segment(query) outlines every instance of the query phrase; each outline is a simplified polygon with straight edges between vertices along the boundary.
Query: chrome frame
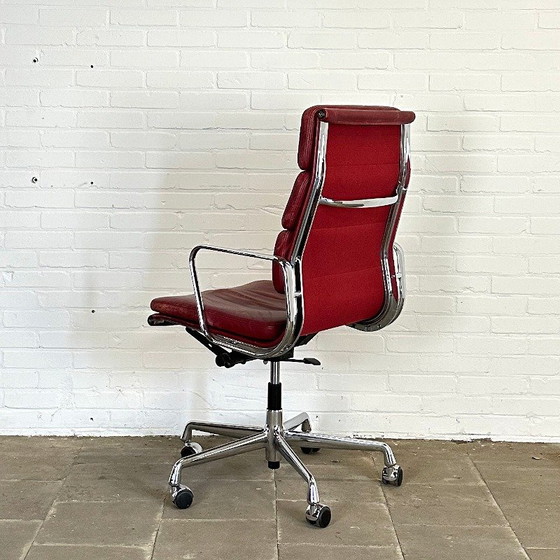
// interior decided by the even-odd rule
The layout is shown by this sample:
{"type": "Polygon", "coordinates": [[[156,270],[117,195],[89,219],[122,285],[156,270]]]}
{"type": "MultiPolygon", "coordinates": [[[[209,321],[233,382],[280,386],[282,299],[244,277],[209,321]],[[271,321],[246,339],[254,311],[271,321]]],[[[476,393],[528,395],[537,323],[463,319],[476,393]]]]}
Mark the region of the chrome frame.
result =
{"type": "Polygon", "coordinates": [[[399,177],[396,190],[397,202],[391,207],[382,243],[381,256],[385,293],[384,305],[379,313],[373,317],[347,326],[349,326],[358,330],[371,332],[382,329],[395,321],[400,314],[404,304],[405,292],[404,269],[404,254],[399,244],[393,242],[393,247],[390,246],[393,238],[408,186],[410,149],[410,124],[401,125],[400,168],[399,177]],[[393,279],[396,286],[396,293],[393,289],[393,279]],[[394,272],[391,271],[391,263],[394,267],[394,272]]]}
{"type": "Polygon", "coordinates": [[[292,350],[296,343],[303,323],[305,309],[304,304],[303,281],[301,272],[305,246],[317,209],[319,205],[356,209],[392,206],[387,223],[382,244],[381,255],[385,294],[384,306],[376,316],[347,326],[364,331],[373,331],[381,329],[393,322],[402,310],[405,294],[404,271],[404,256],[401,248],[395,243],[390,247],[408,183],[410,145],[409,136],[410,124],[401,125],[400,162],[399,176],[395,195],[391,197],[353,200],[334,200],[321,196],[326,174],[326,155],[328,135],[328,122],[320,121],[318,125],[318,136],[317,151],[314,168],[312,190],[295,243],[292,259],[288,261],[280,257],[247,251],[242,251],[207,245],[201,245],[194,247],[189,256],[189,267],[196,301],[200,333],[212,343],[225,348],[238,351],[255,358],[266,360],[283,356],[292,350]],[[204,310],[204,304],[196,268],[196,256],[202,250],[212,251],[276,262],[283,272],[287,319],[284,335],[280,342],[272,347],[260,347],[218,334],[212,334],[207,327],[204,310]],[[393,280],[396,286],[396,293],[393,289],[393,280]]]}
{"type": "Polygon", "coordinates": [[[320,196],[319,204],[328,206],[344,208],[376,208],[395,204],[398,200],[399,197],[397,195],[390,197],[349,200],[335,200],[320,196]]]}

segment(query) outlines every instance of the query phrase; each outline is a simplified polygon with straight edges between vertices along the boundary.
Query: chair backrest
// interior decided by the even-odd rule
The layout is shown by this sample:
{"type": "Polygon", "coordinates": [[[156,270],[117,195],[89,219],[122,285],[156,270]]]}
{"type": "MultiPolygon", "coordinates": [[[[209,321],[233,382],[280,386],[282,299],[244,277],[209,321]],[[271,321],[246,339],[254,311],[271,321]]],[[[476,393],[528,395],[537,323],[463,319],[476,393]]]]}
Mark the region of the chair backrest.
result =
{"type": "MultiPolygon", "coordinates": [[[[377,318],[387,306],[387,299],[395,296],[395,270],[393,242],[409,179],[408,140],[408,124],[416,118],[413,113],[389,107],[333,106],[315,106],[306,110],[302,117],[297,163],[303,171],[298,175],[282,219],[283,230],[278,236],[275,248],[275,254],[293,262],[300,261],[304,316],[301,336],[341,325],[352,325],[377,318]],[[355,200],[357,208],[347,205],[355,200]],[[337,206],[336,201],[347,202],[337,206]]],[[[284,289],[279,269],[274,269],[274,285],[279,292],[284,289]]]]}

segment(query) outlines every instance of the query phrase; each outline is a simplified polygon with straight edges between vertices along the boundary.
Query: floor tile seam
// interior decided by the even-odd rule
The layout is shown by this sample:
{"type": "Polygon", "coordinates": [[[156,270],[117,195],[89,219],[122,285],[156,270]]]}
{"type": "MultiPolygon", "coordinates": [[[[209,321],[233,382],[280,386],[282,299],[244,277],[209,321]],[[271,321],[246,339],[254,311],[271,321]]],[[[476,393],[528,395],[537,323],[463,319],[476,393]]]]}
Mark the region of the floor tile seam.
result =
{"type": "Polygon", "coordinates": [[[382,486],[381,489],[383,497],[384,503],[386,509],[391,523],[391,527],[397,544],[396,548],[402,559],[405,560],[405,557],[400,538],[399,537],[396,525],[395,524],[389,503],[387,499],[386,492],[387,489],[382,486]]]}
{"type": "Polygon", "coordinates": [[[29,551],[33,545],[34,540],[41,525],[41,520],[5,520],[1,519],[0,522],[10,522],[19,523],[23,522],[28,523],[33,523],[37,526],[34,533],[29,540],[27,550],[25,550],[19,558],[19,560],[23,560],[27,555],[29,551]]]}
{"type": "Polygon", "coordinates": [[[512,530],[510,524],[504,525],[490,524],[486,522],[482,524],[475,524],[471,523],[463,524],[448,524],[428,523],[424,522],[420,523],[405,523],[396,521],[396,525],[400,527],[416,527],[420,526],[431,527],[438,527],[445,528],[443,527],[454,528],[463,528],[478,529],[482,528],[499,529],[508,529],[512,530]]]}
{"type": "MultiPolygon", "coordinates": [[[[551,491],[550,495],[538,498],[539,501],[532,501],[528,503],[524,503],[524,507],[527,509],[535,508],[542,509],[558,508],[558,499],[554,497],[554,495],[551,491]]],[[[504,503],[500,506],[503,512],[517,513],[519,510],[517,501],[504,500],[504,503]]],[[[508,489],[516,490],[520,487],[513,485],[508,487],[508,489]]],[[[535,485],[526,484],[525,487],[530,488],[535,485]]]]}
{"type": "Polygon", "coordinates": [[[113,548],[122,549],[120,548],[135,550],[145,550],[146,546],[136,545],[128,545],[106,544],[78,543],[66,543],[48,542],[43,543],[36,543],[32,546],[39,547],[60,547],[71,548],[75,547],[88,548],[113,548]]]}
{"type": "Polygon", "coordinates": [[[211,479],[208,477],[202,478],[204,477],[187,477],[190,482],[203,482],[201,481],[207,482],[210,480],[213,482],[226,482],[231,483],[242,482],[240,483],[249,482],[267,482],[272,483],[274,479],[261,479],[229,478],[217,478],[212,475],[211,479]]]}
{"type": "Polygon", "coordinates": [[[307,543],[305,542],[280,542],[279,547],[309,546],[316,548],[321,548],[336,549],[342,552],[348,549],[357,549],[377,551],[384,551],[395,550],[399,551],[400,547],[397,545],[371,545],[349,544],[327,544],[312,542],[307,543]]]}
{"type": "MultiPolygon", "coordinates": [[[[335,504],[338,506],[346,506],[350,504],[356,504],[357,499],[338,499],[330,498],[326,492],[321,494],[321,503],[326,502],[325,506],[326,505],[335,504]]],[[[291,502],[289,503],[305,502],[305,499],[278,498],[278,502],[291,502]]],[[[384,502],[380,501],[367,501],[368,505],[372,505],[385,506],[384,502]]]]}
{"type": "MultiPolygon", "coordinates": [[[[278,498],[277,501],[280,502],[288,502],[293,503],[302,502],[306,502],[306,498],[299,498],[295,499],[289,498],[278,498]]],[[[344,500],[334,499],[329,499],[329,502],[344,504],[355,504],[357,500],[351,499],[344,500]]],[[[385,501],[368,501],[367,504],[370,505],[382,506],[386,509],[389,509],[385,501]]]]}
{"type": "MultiPolygon", "coordinates": [[[[49,447],[42,446],[38,446],[42,453],[49,454],[57,455],[61,452],[68,453],[78,453],[80,446],[78,445],[74,446],[62,445],[47,446],[49,447]]],[[[33,455],[33,454],[28,447],[22,447],[19,449],[14,449],[13,447],[9,449],[4,448],[0,449],[0,455],[10,455],[14,453],[18,455],[33,455]]],[[[38,442],[32,440],[25,443],[34,444],[38,442]]],[[[0,436],[0,445],[2,445],[2,439],[0,436]]],[[[40,435],[37,440],[41,439],[40,435]]],[[[3,445],[10,445],[8,443],[3,445]]]]}
{"type": "Polygon", "coordinates": [[[28,542],[24,544],[23,548],[18,560],[24,560],[26,559],[32,547],[39,530],[42,526],[42,523],[38,523],[36,528],[33,534],[28,540],[28,542]],[[27,547],[27,549],[24,548],[27,547]]]}
{"type": "Polygon", "coordinates": [[[475,465],[488,468],[491,467],[515,467],[516,471],[533,471],[538,468],[540,470],[552,473],[556,473],[560,472],[560,466],[547,464],[541,465],[540,462],[536,462],[536,464],[531,466],[520,466],[514,461],[472,461],[475,465]]]}
{"type": "Polygon", "coordinates": [[[31,549],[32,549],[36,539],[39,532],[43,526],[44,522],[44,520],[38,520],[40,521],[37,526],[35,531],[32,537],[29,541],[29,545],[27,546],[27,550],[26,550],[21,554],[20,559],[21,560],[25,560],[28,556],[31,549]]]}
{"type": "Polygon", "coordinates": [[[415,487],[426,486],[435,487],[446,486],[450,487],[460,485],[463,487],[477,487],[486,486],[485,481],[469,482],[464,482],[460,480],[450,481],[452,482],[440,481],[435,482],[437,483],[423,482],[406,482],[406,487],[415,487]]]}
{"type": "Polygon", "coordinates": [[[465,524],[439,523],[427,523],[423,522],[415,523],[405,523],[398,521],[394,522],[394,526],[405,527],[414,527],[425,526],[432,527],[473,528],[494,528],[511,529],[510,523],[505,523],[501,525],[484,521],[479,524],[465,524]]]}
{"type": "Polygon", "coordinates": [[[66,479],[50,479],[30,478],[0,478],[0,483],[5,482],[11,482],[9,483],[18,482],[38,482],[45,483],[64,482],[62,481],[66,479]]]}
{"type": "Polygon", "coordinates": [[[53,505],[66,504],[119,504],[126,503],[149,504],[155,500],[136,498],[106,499],[59,499],[61,500],[55,498],[53,504],[53,505]]]}
{"type": "MultiPolygon", "coordinates": [[[[124,456],[116,460],[115,461],[115,457],[106,460],[100,461],[101,460],[93,461],[84,461],[81,458],[79,463],[74,463],[72,466],[94,466],[113,465],[122,466],[127,464],[133,461],[135,466],[139,465],[142,466],[158,466],[162,465],[164,460],[158,460],[148,461],[136,460],[139,458],[132,456],[124,456]]],[[[171,468],[175,461],[171,460],[169,461],[165,461],[166,465],[168,463],[171,468]]]]}
{"type": "MultiPolygon", "coordinates": [[[[525,482],[513,480],[501,480],[489,479],[486,483],[487,487],[491,484],[508,485],[508,487],[534,487],[536,483],[535,479],[531,482],[525,482]]],[[[559,476],[560,476],[560,471],[558,472],[559,476]]]]}
{"type": "Polygon", "coordinates": [[[30,523],[39,523],[43,520],[39,519],[35,519],[9,518],[0,518],[0,522],[3,523],[23,523],[21,522],[30,523]]]}
{"type": "MultiPolygon", "coordinates": [[[[378,482],[377,477],[373,478],[342,478],[336,477],[332,475],[327,476],[319,474],[314,476],[320,485],[321,482],[351,483],[349,482],[358,483],[362,483],[374,484],[378,482]]],[[[283,475],[279,480],[279,482],[285,481],[303,480],[299,477],[295,476],[287,476],[283,475]]],[[[315,471],[319,470],[314,466],[305,465],[311,471],[315,471]]]]}
{"type": "Polygon", "coordinates": [[[248,521],[253,522],[257,521],[264,522],[276,521],[276,519],[272,517],[264,517],[266,518],[260,517],[236,517],[233,519],[230,517],[212,517],[202,518],[198,517],[194,518],[193,517],[189,518],[180,519],[176,517],[163,517],[160,524],[163,523],[167,524],[171,521],[179,523],[225,523],[223,522],[230,523],[233,521],[248,521]]]}
{"type": "MultiPolygon", "coordinates": [[[[216,523],[233,522],[231,517],[217,518],[179,518],[163,517],[160,524],[163,523],[167,524],[170,523],[216,523]]],[[[277,521],[273,517],[265,518],[261,517],[236,517],[233,521],[238,522],[268,522],[277,521]]]]}
{"type": "MultiPolygon", "coordinates": [[[[551,452],[551,454],[535,459],[532,457],[537,457],[537,454],[532,454],[528,452],[520,456],[506,457],[498,456],[500,457],[476,456],[478,457],[467,456],[475,463],[481,463],[490,464],[494,463],[507,464],[512,464],[520,460],[527,461],[527,457],[531,455],[531,462],[536,466],[550,468],[554,468],[558,469],[559,467],[554,461],[556,460],[556,456],[551,452]]],[[[528,466],[522,466],[518,468],[533,468],[528,466]]],[[[558,452],[560,452],[559,448],[558,452]]]]}
{"type": "MultiPolygon", "coordinates": [[[[516,487],[517,488],[530,487],[534,487],[539,482],[537,478],[534,477],[532,481],[508,480],[499,480],[491,478],[485,481],[485,485],[489,487],[491,485],[507,485],[508,488],[516,487]]],[[[560,471],[558,471],[554,477],[549,477],[553,480],[560,479],[560,471]]],[[[511,474],[514,478],[515,473],[511,474]]]]}
{"type": "Polygon", "coordinates": [[[4,517],[0,517],[0,522],[11,522],[9,521],[17,522],[28,522],[43,523],[44,519],[42,518],[19,518],[15,517],[11,518],[4,517]]]}
{"type": "MultiPolygon", "coordinates": [[[[54,497],[49,509],[46,514],[36,532],[31,543],[24,556],[22,556],[22,560],[27,560],[29,553],[35,544],[40,544],[35,542],[44,525],[46,520],[51,518],[54,514],[54,510],[56,506],[58,493],[54,497]]],[[[73,454],[71,463],[68,468],[65,475],[60,479],[59,478],[60,486],[58,492],[60,492],[64,485],[72,469],[76,464],[78,457],[84,446],[84,442],[80,442],[80,446],[73,454]]]]}
{"type": "Polygon", "coordinates": [[[516,533],[509,520],[505,514],[486,481],[482,473],[478,468],[478,467],[471,457],[470,459],[474,467],[478,472],[485,486],[487,491],[495,505],[498,509],[506,522],[520,549],[526,557],[527,560],[531,560],[529,556],[516,533]]]}
{"type": "MultiPolygon", "coordinates": [[[[526,507],[531,507],[535,506],[542,507],[552,507],[558,505],[558,494],[553,490],[544,494],[539,495],[535,490],[537,483],[529,484],[517,484],[504,482],[501,484],[507,484],[506,489],[519,491],[522,489],[531,490],[535,500],[531,499],[523,504],[526,507]]],[[[512,502],[506,498],[502,507],[506,509],[513,503],[514,505],[518,502],[512,502]]],[[[497,488],[495,493],[499,495],[502,490],[501,488],[497,488]]],[[[541,488],[541,490],[545,490],[545,488],[541,488]]]]}
{"type": "Polygon", "coordinates": [[[153,534],[153,541],[151,545],[147,545],[144,548],[149,554],[148,558],[151,560],[153,559],[155,553],[156,545],[160,530],[163,519],[163,516],[165,508],[165,497],[163,495],[160,510],[156,518],[157,524],[153,534]]]}

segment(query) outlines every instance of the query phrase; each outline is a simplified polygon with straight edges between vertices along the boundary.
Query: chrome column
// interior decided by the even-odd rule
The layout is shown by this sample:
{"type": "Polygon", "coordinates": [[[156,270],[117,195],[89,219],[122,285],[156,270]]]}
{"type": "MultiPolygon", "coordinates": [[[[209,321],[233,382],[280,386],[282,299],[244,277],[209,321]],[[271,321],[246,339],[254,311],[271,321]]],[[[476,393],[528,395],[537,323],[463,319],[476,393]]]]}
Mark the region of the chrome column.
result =
{"type": "Polygon", "coordinates": [[[280,383],[280,362],[276,361],[272,361],[271,363],[270,361],[270,383],[275,385],[280,383]]]}
{"type": "Polygon", "coordinates": [[[276,443],[276,438],[283,433],[283,424],[281,402],[280,363],[273,360],[270,364],[270,377],[268,401],[268,405],[266,415],[266,424],[265,431],[267,439],[266,452],[266,458],[269,463],[279,463],[280,459],[276,443]]]}

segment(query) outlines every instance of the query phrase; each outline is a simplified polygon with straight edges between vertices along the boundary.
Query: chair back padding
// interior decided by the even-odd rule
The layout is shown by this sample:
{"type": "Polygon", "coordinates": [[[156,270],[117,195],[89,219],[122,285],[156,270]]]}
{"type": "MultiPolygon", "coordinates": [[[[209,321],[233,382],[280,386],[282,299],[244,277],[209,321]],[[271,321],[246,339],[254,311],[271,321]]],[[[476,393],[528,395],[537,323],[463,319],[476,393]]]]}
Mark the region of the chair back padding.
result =
{"type": "MultiPolygon", "coordinates": [[[[308,109],[303,113],[299,139],[298,162],[302,171],[297,177],[282,219],[283,231],[278,235],[274,253],[289,260],[294,256],[295,244],[312,191],[316,165],[319,122],[328,122],[328,136],[326,148],[326,172],[322,193],[324,197],[336,200],[349,200],[388,197],[395,195],[400,173],[401,151],[401,125],[414,121],[414,114],[389,107],[317,106],[308,109]]],[[[301,335],[311,334],[333,327],[355,323],[374,317],[382,309],[386,296],[383,275],[381,250],[391,207],[352,209],[319,205],[315,212],[302,255],[302,279],[304,310],[304,320],[301,335]]],[[[274,285],[280,293],[284,288],[281,273],[274,268],[274,285]]],[[[401,208],[404,191],[398,203],[401,208]]],[[[394,231],[389,244],[392,248],[394,231]]]]}

